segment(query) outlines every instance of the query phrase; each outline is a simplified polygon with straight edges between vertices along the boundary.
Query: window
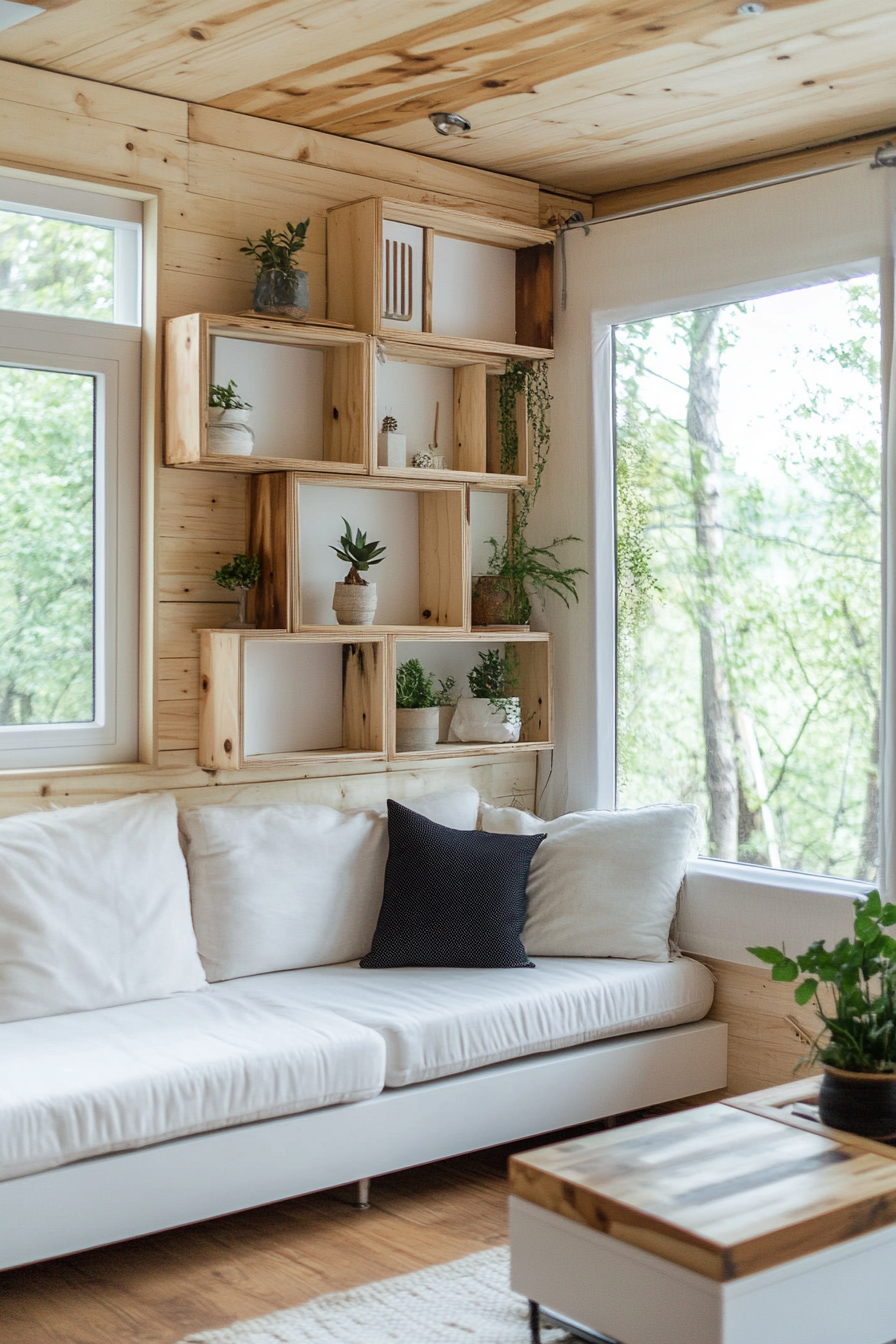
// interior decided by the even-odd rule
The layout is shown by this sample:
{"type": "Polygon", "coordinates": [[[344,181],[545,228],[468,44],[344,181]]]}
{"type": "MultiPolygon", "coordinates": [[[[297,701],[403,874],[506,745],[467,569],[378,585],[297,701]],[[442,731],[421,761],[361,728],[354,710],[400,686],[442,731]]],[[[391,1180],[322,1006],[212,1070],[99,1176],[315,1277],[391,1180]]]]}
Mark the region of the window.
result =
{"type": "Polygon", "coordinates": [[[617,552],[617,794],[619,807],[676,799],[699,805],[704,855],[873,881],[878,870],[881,623],[881,540],[880,303],[877,273],[622,325],[614,328],[617,552]]]}
{"type": "Polygon", "coordinates": [[[0,176],[0,768],[69,765],[137,759],[137,616],[140,387],[139,267],[140,245],[139,203],[0,176]]]}

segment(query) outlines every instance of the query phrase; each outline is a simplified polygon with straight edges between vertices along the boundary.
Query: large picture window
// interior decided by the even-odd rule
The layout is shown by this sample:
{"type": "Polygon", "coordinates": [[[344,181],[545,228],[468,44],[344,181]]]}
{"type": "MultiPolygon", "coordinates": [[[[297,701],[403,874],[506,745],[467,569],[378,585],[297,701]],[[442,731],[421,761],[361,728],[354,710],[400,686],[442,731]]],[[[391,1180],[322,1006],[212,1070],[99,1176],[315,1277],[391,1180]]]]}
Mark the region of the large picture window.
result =
{"type": "Polygon", "coordinates": [[[619,807],[676,799],[697,803],[702,820],[702,852],[707,856],[874,881],[879,864],[881,597],[880,299],[877,274],[871,273],[614,328],[617,552],[617,795],[619,807]]]}

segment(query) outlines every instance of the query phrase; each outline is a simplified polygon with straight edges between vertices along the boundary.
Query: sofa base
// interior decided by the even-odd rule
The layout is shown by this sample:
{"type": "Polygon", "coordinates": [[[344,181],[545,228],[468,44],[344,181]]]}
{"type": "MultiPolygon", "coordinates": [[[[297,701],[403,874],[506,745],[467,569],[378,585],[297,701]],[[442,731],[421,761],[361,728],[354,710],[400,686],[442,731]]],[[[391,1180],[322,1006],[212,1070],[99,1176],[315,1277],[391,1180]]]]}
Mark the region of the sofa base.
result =
{"type": "Polygon", "coordinates": [[[369,1100],[191,1136],[153,1146],[111,1154],[0,1183],[0,1270],[192,1223],[515,1140],[726,1086],[727,1027],[707,1020],[533,1056],[426,1083],[386,1091],[369,1100]]]}

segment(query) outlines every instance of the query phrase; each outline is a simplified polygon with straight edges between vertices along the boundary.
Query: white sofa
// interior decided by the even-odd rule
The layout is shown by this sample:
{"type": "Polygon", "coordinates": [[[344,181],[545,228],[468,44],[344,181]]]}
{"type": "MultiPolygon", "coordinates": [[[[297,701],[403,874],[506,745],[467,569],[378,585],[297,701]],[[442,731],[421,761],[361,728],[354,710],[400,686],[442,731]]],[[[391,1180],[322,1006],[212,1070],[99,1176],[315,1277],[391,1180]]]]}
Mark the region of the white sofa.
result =
{"type": "MultiPolygon", "coordinates": [[[[110,1006],[90,1007],[62,998],[63,1011],[15,1010],[16,958],[11,958],[6,998],[0,978],[0,1159],[0,1268],[18,1265],[210,1217],[724,1086],[726,1073],[726,1028],[704,1019],[712,1000],[712,979],[702,964],[683,958],[650,962],[596,957],[534,957],[536,970],[424,969],[360,970],[355,960],[218,979],[196,990],[152,995],[120,983],[139,969],[120,929],[122,964],[103,991],[110,1006]]],[[[15,889],[46,849],[46,831],[16,847],[18,832],[0,827],[0,879],[15,889]]],[[[23,912],[0,915],[9,919],[9,946],[29,946],[28,1006],[46,968],[34,969],[40,920],[40,893],[23,912]]],[[[131,854],[135,874],[162,861],[152,852],[131,854]]],[[[249,812],[231,808],[236,836],[249,812]]],[[[65,910],[48,924],[61,939],[65,910]]],[[[237,955],[249,932],[230,949],[213,955],[237,955]]],[[[67,993],[62,976],[48,995],[67,993]]],[[[253,933],[264,943],[261,913],[253,933]]],[[[46,881],[60,881],[51,863],[46,881]]],[[[147,908],[141,894],[135,917],[147,908]]]]}

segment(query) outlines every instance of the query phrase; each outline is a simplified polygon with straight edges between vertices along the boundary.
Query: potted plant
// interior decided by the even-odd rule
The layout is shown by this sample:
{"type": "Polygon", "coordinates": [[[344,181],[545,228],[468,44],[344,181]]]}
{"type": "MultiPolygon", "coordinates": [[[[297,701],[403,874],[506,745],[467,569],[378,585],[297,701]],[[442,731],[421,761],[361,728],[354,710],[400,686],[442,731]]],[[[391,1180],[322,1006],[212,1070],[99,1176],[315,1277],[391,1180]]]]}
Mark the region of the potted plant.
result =
{"type": "Polygon", "coordinates": [[[450,740],[449,735],[458,697],[454,695],[455,679],[452,675],[444,680],[439,680],[438,689],[435,694],[437,704],[439,708],[439,726],[438,741],[444,743],[450,740]]]}
{"type": "Polygon", "coordinates": [[[367,534],[357,529],[353,538],[351,525],[343,518],[346,531],[340,540],[339,546],[331,546],[340,560],[349,564],[350,568],[345,580],[335,584],[333,607],[338,623],[342,625],[369,625],[373,622],[377,601],[376,584],[363,579],[361,574],[384,560],[386,548],[375,541],[367,542],[367,534]]]}
{"type": "Polygon", "coordinates": [[[547,381],[546,362],[527,363],[509,360],[504,374],[500,377],[498,414],[502,473],[515,474],[518,468],[519,440],[516,413],[517,398],[524,395],[534,457],[531,487],[515,492],[511,525],[506,540],[488,539],[493,551],[486,574],[472,579],[472,622],[474,626],[529,625],[533,596],[542,599],[548,590],[561,598],[569,607],[570,599],[577,601],[576,577],[587,572],[580,567],[563,567],[556,553],[559,547],[581,539],[574,536],[554,538],[549,545],[538,547],[527,542],[526,530],[541,483],[550,445],[549,410],[551,399],[547,381]]]}
{"type": "Polygon", "coordinates": [[[458,700],[451,726],[452,739],[464,742],[515,742],[519,740],[521,728],[520,699],[512,693],[519,684],[519,662],[514,650],[509,646],[503,654],[498,648],[479,652],[479,662],[467,675],[472,697],[462,697],[458,700]]]}
{"type": "Polygon", "coordinates": [[[232,561],[221,567],[214,575],[214,580],[219,586],[239,594],[239,605],[238,618],[225,623],[224,629],[256,629],[255,624],[247,622],[247,593],[257,582],[260,575],[260,561],[258,557],[239,553],[233,556],[232,561]]]}
{"type": "Polygon", "coordinates": [[[437,697],[434,691],[434,677],[425,671],[418,659],[412,659],[398,666],[396,674],[396,750],[400,752],[431,749],[436,745],[439,735],[440,710],[437,697]]]}
{"type": "Polygon", "coordinates": [[[269,227],[255,243],[247,237],[247,246],[240,248],[241,253],[251,256],[257,262],[257,274],[253,303],[254,312],[289,318],[298,321],[304,321],[310,313],[310,299],[307,272],[298,268],[294,259],[295,255],[304,248],[310,218],[295,226],[287,222],[284,230],[274,233],[269,227]]]}
{"type": "Polygon", "coordinates": [[[254,448],[254,436],[248,422],[251,404],[243,401],[238,395],[235,380],[230,380],[227,385],[211,384],[209,388],[208,411],[208,453],[213,454],[250,455],[254,448]]]}
{"type": "Polygon", "coordinates": [[[882,902],[877,890],[855,902],[854,940],[843,938],[829,951],[823,939],[812,943],[805,953],[791,959],[783,948],[754,947],[747,950],[770,967],[773,981],[794,982],[802,972],[807,977],[795,988],[795,1000],[801,1007],[813,999],[822,1028],[811,1049],[808,1063],[821,1063],[824,1073],[819,1095],[820,1120],[831,1127],[882,1140],[896,1139],[896,940],[884,931],[896,924],[896,905],[882,902]],[[819,986],[827,987],[824,1003],[819,996],[819,986]]]}

